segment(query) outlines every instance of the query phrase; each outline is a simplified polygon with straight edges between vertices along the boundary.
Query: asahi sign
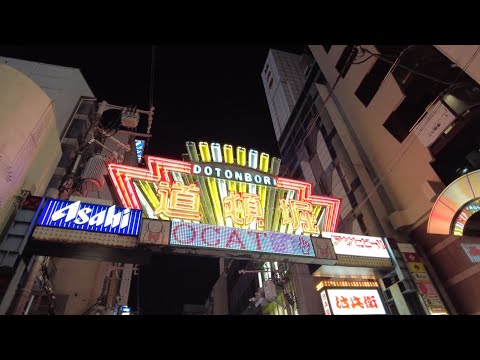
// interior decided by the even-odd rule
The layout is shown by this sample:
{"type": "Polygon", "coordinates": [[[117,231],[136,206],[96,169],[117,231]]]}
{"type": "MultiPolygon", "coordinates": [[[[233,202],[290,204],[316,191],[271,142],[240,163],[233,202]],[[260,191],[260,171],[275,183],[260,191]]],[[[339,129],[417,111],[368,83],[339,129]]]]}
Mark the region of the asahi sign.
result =
{"type": "Polygon", "coordinates": [[[45,205],[38,220],[37,225],[51,227],[79,230],[134,236],[138,236],[141,223],[142,211],[138,210],[121,208],[114,205],[110,206],[91,204],[85,203],[78,201],[69,201],[53,199],[48,199],[45,205]]]}

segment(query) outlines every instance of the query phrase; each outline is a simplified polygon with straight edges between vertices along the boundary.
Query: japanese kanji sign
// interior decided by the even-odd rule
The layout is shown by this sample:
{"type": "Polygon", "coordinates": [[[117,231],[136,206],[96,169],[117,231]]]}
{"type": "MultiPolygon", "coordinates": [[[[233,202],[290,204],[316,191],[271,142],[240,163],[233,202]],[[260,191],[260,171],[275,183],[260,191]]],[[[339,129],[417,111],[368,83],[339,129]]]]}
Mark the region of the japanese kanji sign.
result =
{"type": "Polygon", "coordinates": [[[291,234],[320,235],[321,231],[335,231],[339,219],[341,199],[312,194],[312,184],[302,181],[273,176],[268,170],[268,156],[261,156],[263,163],[254,165],[255,152],[252,152],[252,162],[248,164],[239,157],[225,156],[225,164],[218,155],[216,160],[205,154],[203,162],[188,162],[149,156],[145,156],[146,168],[135,167],[113,163],[106,164],[109,174],[120,201],[127,208],[143,210],[144,217],[152,219],[191,221],[206,224],[262,231],[271,231],[291,234]]]}
{"type": "MultiPolygon", "coordinates": [[[[326,290],[328,298],[330,302],[331,308],[333,315],[365,315],[386,314],[382,301],[379,294],[378,290],[374,289],[329,289],[326,290]]],[[[322,303],[325,301],[322,297],[322,303]]]]}

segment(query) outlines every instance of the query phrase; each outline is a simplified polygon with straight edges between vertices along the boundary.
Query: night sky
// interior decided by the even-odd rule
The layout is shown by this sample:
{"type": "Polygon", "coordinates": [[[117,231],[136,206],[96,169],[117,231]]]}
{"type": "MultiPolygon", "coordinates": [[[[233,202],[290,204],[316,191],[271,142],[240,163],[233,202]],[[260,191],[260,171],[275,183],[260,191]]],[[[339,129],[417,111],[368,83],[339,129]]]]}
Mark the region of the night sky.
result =
{"type": "MultiPolygon", "coordinates": [[[[155,57],[154,105],[156,109],[152,129],[153,136],[145,153],[181,160],[181,154],[186,152],[185,141],[202,141],[224,143],[255,149],[279,157],[279,152],[260,75],[270,47],[299,54],[305,46],[292,44],[220,45],[156,45],[155,57]]],[[[85,46],[36,46],[23,47],[0,47],[0,55],[52,64],[79,68],[93,92],[99,101],[105,100],[116,105],[136,105],[141,109],[147,110],[149,106],[151,59],[152,47],[148,45],[116,46],[103,45],[85,46]]],[[[183,304],[204,304],[219,274],[218,259],[177,255],[156,257],[151,265],[141,267],[139,300],[142,314],[181,314],[183,304]]],[[[131,291],[132,305],[136,309],[137,285],[133,280],[131,291]]]]}

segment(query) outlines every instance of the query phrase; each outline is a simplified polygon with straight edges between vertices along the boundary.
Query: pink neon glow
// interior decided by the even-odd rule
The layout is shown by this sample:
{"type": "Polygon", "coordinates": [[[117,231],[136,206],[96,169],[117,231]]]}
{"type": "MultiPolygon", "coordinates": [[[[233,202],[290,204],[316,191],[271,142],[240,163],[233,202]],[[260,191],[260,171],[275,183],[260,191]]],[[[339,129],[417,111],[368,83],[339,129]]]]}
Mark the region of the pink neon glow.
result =
{"type": "MultiPolygon", "coordinates": [[[[168,173],[173,171],[183,173],[192,174],[192,163],[146,155],[145,158],[148,169],[142,169],[125,165],[113,163],[107,163],[108,172],[117,191],[123,206],[135,209],[141,209],[141,205],[133,185],[133,180],[156,181],[163,181],[172,182],[168,173]]],[[[309,201],[312,205],[325,206],[325,216],[324,225],[322,231],[331,232],[335,232],[339,219],[339,211],[341,203],[341,199],[330,197],[311,195],[312,184],[302,181],[277,177],[277,187],[295,191],[297,200],[309,201]]]]}

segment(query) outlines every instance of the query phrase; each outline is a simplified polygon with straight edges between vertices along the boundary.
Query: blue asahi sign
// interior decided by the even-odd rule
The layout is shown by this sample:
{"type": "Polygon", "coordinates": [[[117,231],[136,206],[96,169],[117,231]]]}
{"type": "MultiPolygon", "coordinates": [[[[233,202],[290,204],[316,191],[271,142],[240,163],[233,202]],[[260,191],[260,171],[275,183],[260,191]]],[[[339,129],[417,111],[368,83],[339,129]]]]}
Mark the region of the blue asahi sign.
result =
{"type": "Polygon", "coordinates": [[[46,203],[36,225],[69,229],[99,232],[133,236],[138,236],[141,223],[142,211],[138,210],[121,208],[114,205],[110,206],[83,203],[79,201],[74,202],[65,200],[49,199],[46,203]]]}

